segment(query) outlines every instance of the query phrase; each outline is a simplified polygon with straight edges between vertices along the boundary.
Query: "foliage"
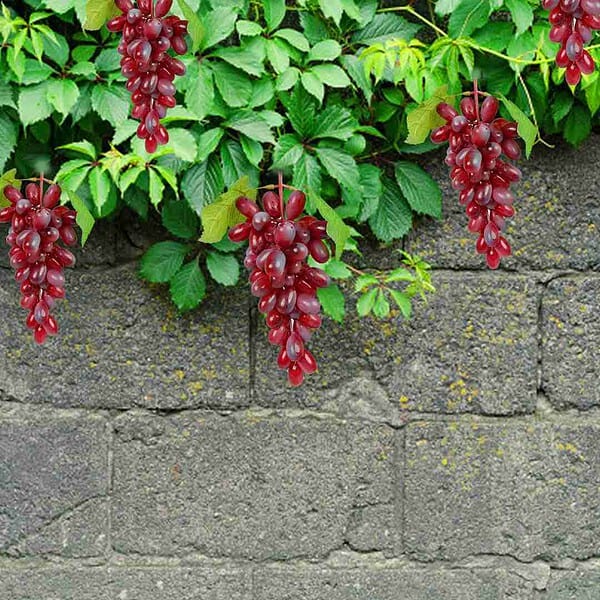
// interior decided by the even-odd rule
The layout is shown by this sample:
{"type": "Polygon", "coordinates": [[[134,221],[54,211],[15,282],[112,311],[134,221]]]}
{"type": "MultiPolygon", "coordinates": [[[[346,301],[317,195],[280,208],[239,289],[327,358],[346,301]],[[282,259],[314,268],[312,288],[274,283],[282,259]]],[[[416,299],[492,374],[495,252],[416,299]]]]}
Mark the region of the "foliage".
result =
{"type": "MultiPolygon", "coordinates": [[[[207,275],[224,285],[235,285],[240,275],[235,246],[222,238],[231,221],[231,191],[241,184],[249,191],[271,181],[260,174],[283,170],[289,183],[308,192],[308,210],[325,216],[339,239],[338,250],[357,250],[357,238],[372,234],[385,243],[408,234],[417,215],[441,216],[441,195],[436,185],[412,157],[432,148],[425,138],[436,123],[435,104],[442,98],[455,98],[476,75],[486,90],[506,97],[508,111],[527,131],[529,145],[537,139],[536,123],[547,133],[562,132],[569,143],[580,143],[596,120],[600,101],[599,73],[586,77],[579,90],[570,90],[552,61],[557,47],[548,41],[546,15],[535,3],[521,0],[443,0],[430,4],[435,14],[405,6],[384,7],[376,0],[191,0],[175,2],[173,11],[191,20],[187,75],[177,80],[181,104],[164,119],[172,141],[150,157],[135,135],[137,124],[129,117],[129,96],[119,69],[118,40],[104,28],[85,32],[81,26],[96,27],[112,10],[112,2],[77,0],[26,0],[2,6],[0,17],[0,171],[14,167],[21,176],[42,172],[55,178],[71,195],[65,198],[89,209],[82,221],[86,237],[94,221],[128,207],[145,220],[154,211],[176,240],[153,246],[142,262],[141,275],[151,281],[169,282],[174,301],[181,310],[195,308],[205,294],[207,275]],[[213,227],[220,214],[227,214],[228,223],[213,227]]],[[[384,315],[386,276],[365,289],[376,300],[363,300],[358,312],[384,315]]],[[[341,316],[341,296],[333,288],[322,301],[332,315],[341,316]]],[[[338,252],[333,269],[343,266],[338,252]]]]}

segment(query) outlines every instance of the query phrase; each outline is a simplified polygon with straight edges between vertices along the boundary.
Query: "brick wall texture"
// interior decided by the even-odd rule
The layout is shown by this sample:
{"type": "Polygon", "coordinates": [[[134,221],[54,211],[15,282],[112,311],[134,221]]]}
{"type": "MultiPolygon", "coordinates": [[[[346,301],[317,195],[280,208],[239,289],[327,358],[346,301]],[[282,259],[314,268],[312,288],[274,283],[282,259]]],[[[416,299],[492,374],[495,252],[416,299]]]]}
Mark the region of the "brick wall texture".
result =
{"type": "MultiPolygon", "coordinates": [[[[63,334],[39,350],[24,329],[11,272],[0,262],[0,600],[600,600],[600,240],[599,135],[580,148],[539,149],[524,166],[517,215],[507,234],[516,252],[497,273],[484,269],[437,154],[423,163],[445,190],[444,221],[423,220],[402,246],[432,261],[437,292],[427,304],[418,304],[411,322],[348,319],[343,326],[328,321],[312,345],[322,370],[300,389],[290,390],[273,366],[275,357],[246,289],[210,290],[208,300],[194,313],[179,317],[162,288],[139,281],[135,261],[152,235],[134,222],[100,226],[68,279],[68,298],[58,311],[63,334]]],[[[392,249],[368,247],[363,264],[393,266],[398,256],[392,249]]]]}

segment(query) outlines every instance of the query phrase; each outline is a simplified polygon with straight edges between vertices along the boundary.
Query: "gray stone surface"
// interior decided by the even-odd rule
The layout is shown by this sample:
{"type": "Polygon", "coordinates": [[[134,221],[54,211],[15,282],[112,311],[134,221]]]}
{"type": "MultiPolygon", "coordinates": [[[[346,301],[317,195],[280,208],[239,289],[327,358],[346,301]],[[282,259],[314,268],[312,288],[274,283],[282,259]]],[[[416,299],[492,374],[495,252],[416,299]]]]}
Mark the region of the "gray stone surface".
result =
{"type": "MultiPolygon", "coordinates": [[[[178,555],[195,552],[212,557],[285,560],[297,557],[321,557],[344,544],[353,509],[395,502],[394,432],[385,426],[346,423],[333,419],[278,417],[249,412],[227,417],[206,413],[192,413],[166,419],[142,415],[121,416],[116,423],[112,520],[114,549],[123,554],[178,555]]],[[[380,539],[372,532],[371,546],[392,546],[389,538],[380,539]]]]}
{"type": "Polygon", "coordinates": [[[525,600],[531,598],[532,586],[518,577],[501,570],[466,570],[398,568],[365,568],[333,570],[316,567],[302,569],[279,569],[273,568],[260,570],[255,577],[255,598],[262,600],[507,600],[525,600]]]}
{"type": "MultiPolygon", "coordinates": [[[[600,135],[593,135],[577,150],[563,143],[551,150],[538,144],[529,161],[520,162],[519,166],[523,172],[523,180],[515,186],[517,213],[508,226],[507,235],[515,256],[503,261],[503,268],[524,270],[531,269],[600,269],[600,208],[596,175],[600,154],[600,135]]],[[[420,254],[439,268],[466,269],[485,269],[485,260],[473,250],[477,238],[466,229],[467,220],[463,207],[459,205],[457,194],[450,186],[443,152],[424,159],[423,165],[442,187],[444,198],[443,220],[425,219],[409,238],[408,250],[420,254]]]]}
{"type": "Polygon", "coordinates": [[[488,554],[509,555],[525,561],[569,558],[582,559],[600,554],[600,508],[598,502],[600,447],[600,426],[539,423],[532,420],[528,422],[491,424],[478,423],[416,423],[409,426],[406,441],[405,504],[405,543],[408,554],[424,560],[455,560],[469,555],[488,554]]]}
{"type": "Polygon", "coordinates": [[[114,568],[94,568],[76,569],[56,568],[0,569],[0,597],[4,600],[207,600],[252,600],[250,571],[233,566],[226,569],[214,568],[114,568]]]}
{"type": "Polygon", "coordinates": [[[21,401],[59,406],[125,408],[139,406],[149,408],[176,408],[198,406],[236,407],[247,404],[249,386],[248,299],[245,290],[210,291],[203,308],[180,317],[169,299],[166,286],[152,286],[140,281],[133,265],[114,269],[70,272],[67,277],[67,300],[59,304],[56,311],[62,334],[37,348],[24,324],[26,313],[18,306],[18,290],[8,271],[0,270],[0,309],[4,318],[0,321],[0,371],[3,375],[0,391],[21,401]]]}
{"type": "Polygon", "coordinates": [[[598,317],[600,313],[600,277],[581,277],[558,278],[549,284],[543,298],[543,365],[542,382],[543,388],[553,406],[559,409],[569,407],[584,409],[600,405],[600,386],[598,382],[600,374],[600,321],[598,317]]]}
{"type": "Polygon", "coordinates": [[[545,600],[597,600],[600,596],[600,570],[596,569],[582,569],[584,568],[573,571],[555,571],[549,581],[546,592],[539,597],[545,600]]]}
{"type": "Polygon", "coordinates": [[[414,317],[407,323],[398,315],[390,320],[359,319],[353,307],[346,322],[342,325],[328,321],[309,343],[319,363],[320,374],[309,378],[303,387],[291,391],[285,384],[285,373],[276,371],[277,349],[266,342],[266,326],[259,320],[256,338],[256,403],[263,405],[317,407],[345,414],[350,410],[378,420],[395,420],[402,411],[457,413],[509,414],[532,412],[535,407],[537,379],[537,319],[539,291],[532,279],[511,274],[475,274],[437,272],[434,277],[437,290],[427,305],[417,302],[414,317]]]}
{"type": "Polygon", "coordinates": [[[108,492],[108,440],[105,420],[98,417],[45,416],[41,417],[31,414],[27,418],[10,416],[0,417],[0,552],[12,556],[56,554],[65,557],[83,558],[104,555],[108,543],[108,513],[105,499],[108,492]]]}

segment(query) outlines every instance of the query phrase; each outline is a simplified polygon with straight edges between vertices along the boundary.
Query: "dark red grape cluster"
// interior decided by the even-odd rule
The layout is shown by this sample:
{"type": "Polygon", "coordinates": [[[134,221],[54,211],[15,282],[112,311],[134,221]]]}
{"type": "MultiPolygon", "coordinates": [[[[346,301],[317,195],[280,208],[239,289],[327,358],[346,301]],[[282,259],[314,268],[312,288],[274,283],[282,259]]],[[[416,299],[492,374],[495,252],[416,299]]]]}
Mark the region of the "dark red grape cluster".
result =
{"type": "Polygon", "coordinates": [[[595,68],[594,59],[584,47],[592,40],[593,30],[600,30],[600,0],[542,0],[543,8],[550,11],[549,20],[552,26],[549,35],[551,41],[562,44],[556,56],[556,63],[559,67],[566,68],[565,79],[571,85],[578,85],[582,74],[591,74],[595,68]]]}
{"type": "Polygon", "coordinates": [[[305,346],[315,330],[321,326],[320,303],[316,296],[318,288],[328,287],[330,280],[328,275],[321,269],[306,265],[309,255],[320,264],[329,261],[329,251],[323,240],[326,236],[327,223],[310,216],[301,216],[305,206],[305,195],[300,191],[292,191],[284,211],[283,204],[283,191],[281,187],[279,194],[268,190],[262,197],[263,211],[254,201],[241,196],[236,203],[238,210],[246,217],[246,221],[232,228],[229,233],[229,238],[236,243],[249,239],[249,246],[246,253],[245,265],[250,271],[251,294],[259,298],[258,310],[265,315],[269,329],[268,342],[281,347],[277,360],[279,368],[287,370],[289,382],[294,386],[302,385],[305,375],[317,371],[317,364],[314,356],[305,346]]]}
{"type": "Polygon", "coordinates": [[[10,248],[9,254],[11,266],[15,269],[15,280],[21,284],[21,306],[28,311],[27,327],[33,330],[35,342],[42,344],[49,335],[57,335],[59,327],[56,320],[50,313],[57,299],[65,298],[65,280],[63,269],[75,265],[75,257],[70,251],[57,244],[59,240],[70,246],[77,244],[77,236],[74,227],[76,219],[76,212],[64,206],[58,206],[62,190],[56,185],[50,185],[44,193],[42,177],[39,184],[31,183],[25,187],[25,198],[20,190],[12,186],[4,187],[4,195],[11,205],[0,210],[0,223],[10,223],[11,225],[6,241],[10,248]]]}
{"type": "Polygon", "coordinates": [[[132,94],[133,107],[131,116],[141,121],[137,131],[138,138],[144,139],[147,152],[154,153],[159,145],[166,144],[169,140],[168,131],[159,121],[166,115],[168,109],[176,106],[174,78],[186,73],[186,67],[180,60],[169,55],[170,48],[178,55],[184,55],[187,50],[186,36],[188,22],[176,16],[166,16],[171,8],[173,0],[137,0],[137,8],[131,0],[114,0],[123,14],[110,20],[106,27],[113,32],[122,32],[122,39],[117,50],[123,57],[121,61],[121,72],[128,79],[126,87],[132,94]]]}
{"type": "Polygon", "coordinates": [[[515,198],[510,189],[511,184],[520,180],[521,172],[516,166],[501,159],[503,155],[509,159],[516,160],[520,157],[521,151],[517,140],[517,124],[496,116],[499,106],[498,99],[488,95],[480,106],[477,92],[473,97],[465,97],[460,101],[461,115],[448,103],[440,103],[436,110],[447,123],[432,132],[431,138],[434,143],[450,142],[445,162],[451,169],[450,174],[452,187],[460,192],[459,201],[465,206],[469,221],[468,227],[471,232],[479,234],[476,246],[477,252],[486,255],[488,267],[497,269],[502,258],[511,254],[511,247],[502,233],[505,227],[506,219],[514,215],[513,203],[515,198]]]}

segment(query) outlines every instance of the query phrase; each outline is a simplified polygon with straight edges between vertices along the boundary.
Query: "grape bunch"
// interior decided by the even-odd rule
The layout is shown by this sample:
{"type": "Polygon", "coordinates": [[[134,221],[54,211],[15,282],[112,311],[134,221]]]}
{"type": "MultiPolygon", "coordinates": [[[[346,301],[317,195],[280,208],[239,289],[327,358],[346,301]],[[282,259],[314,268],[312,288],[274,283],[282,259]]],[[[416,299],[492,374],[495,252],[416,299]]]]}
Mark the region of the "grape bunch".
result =
{"type": "Polygon", "coordinates": [[[510,189],[511,184],[521,179],[521,171],[511,163],[501,159],[502,155],[511,160],[517,160],[521,153],[517,138],[517,123],[496,117],[499,106],[498,99],[488,95],[480,106],[477,92],[473,96],[463,98],[460,103],[461,114],[447,103],[440,103],[437,108],[438,113],[447,123],[432,132],[431,138],[434,143],[450,142],[445,162],[451,169],[450,174],[452,187],[460,193],[459,202],[466,207],[466,213],[469,218],[468,230],[479,235],[476,245],[477,252],[486,255],[487,264],[492,269],[498,268],[501,258],[511,254],[511,248],[503,233],[507,219],[515,214],[513,206],[515,198],[510,189]]]}
{"type": "Polygon", "coordinates": [[[15,279],[20,284],[21,296],[21,306],[29,312],[26,322],[28,328],[33,330],[34,340],[41,345],[49,335],[56,335],[59,329],[56,319],[50,313],[57,299],[65,298],[65,277],[62,269],[75,265],[75,256],[68,250],[57,244],[59,240],[70,247],[77,243],[77,236],[74,228],[76,212],[64,206],[58,206],[62,190],[55,184],[49,186],[44,193],[42,177],[38,185],[32,182],[25,187],[25,198],[20,190],[12,186],[4,187],[4,195],[11,205],[0,210],[0,223],[11,223],[6,241],[10,248],[9,255],[11,267],[16,270],[15,279]]]}
{"type": "Polygon", "coordinates": [[[592,31],[600,29],[600,0],[542,0],[543,8],[550,11],[549,20],[552,27],[549,34],[550,41],[562,44],[556,56],[556,64],[562,68],[566,68],[565,77],[568,84],[575,85],[579,83],[582,74],[591,74],[595,68],[594,60],[588,51],[584,48],[592,39],[592,31]]]}
{"type": "Polygon", "coordinates": [[[186,67],[180,60],[167,54],[170,49],[180,56],[187,52],[186,34],[188,22],[176,16],[166,16],[171,8],[173,0],[137,0],[137,8],[131,0],[114,0],[123,14],[108,21],[107,28],[113,32],[122,32],[122,39],[117,50],[123,57],[121,61],[121,72],[128,79],[126,87],[132,94],[133,109],[132,116],[141,121],[137,131],[138,138],[145,140],[145,146],[148,153],[154,153],[159,145],[164,145],[170,140],[166,129],[159,121],[166,116],[168,108],[176,106],[174,78],[186,73],[186,67]]]}
{"type": "Polygon", "coordinates": [[[246,221],[232,228],[228,236],[233,242],[249,241],[244,264],[251,272],[249,279],[252,294],[259,298],[258,309],[265,315],[269,331],[268,338],[270,343],[280,347],[277,361],[279,368],[287,370],[289,382],[294,386],[302,385],[305,374],[312,374],[318,369],[315,357],[305,346],[314,331],[321,326],[320,303],[316,296],[318,288],[327,287],[330,282],[329,277],[322,269],[311,267],[306,262],[309,255],[319,264],[329,261],[329,251],[323,240],[326,236],[327,223],[310,216],[301,216],[305,206],[306,197],[301,191],[295,190],[290,195],[284,211],[283,204],[283,190],[281,186],[278,194],[268,190],[262,197],[263,210],[254,202],[244,197],[237,198],[236,207],[246,217],[246,221]]]}

